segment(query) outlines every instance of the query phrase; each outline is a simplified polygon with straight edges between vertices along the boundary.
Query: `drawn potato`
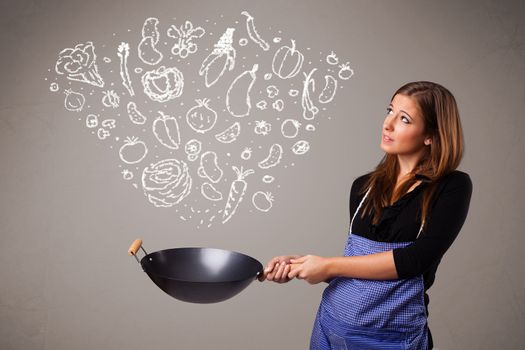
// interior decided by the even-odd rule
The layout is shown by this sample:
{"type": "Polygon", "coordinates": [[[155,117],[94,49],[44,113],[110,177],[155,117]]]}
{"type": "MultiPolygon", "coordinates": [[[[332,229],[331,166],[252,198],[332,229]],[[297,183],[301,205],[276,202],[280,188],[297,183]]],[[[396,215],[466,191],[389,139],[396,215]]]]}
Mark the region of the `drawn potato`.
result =
{"type": "Polygon", "coordinates": [[[211,182],[215,183],[219,182],[223,175],[223,170],[219,167],[218,162],[217,153],[210,151],[206,151],[208,152],[203,153],[200,160],[200,166],[198,169],[198,176],[209,179],[211,182]]]}

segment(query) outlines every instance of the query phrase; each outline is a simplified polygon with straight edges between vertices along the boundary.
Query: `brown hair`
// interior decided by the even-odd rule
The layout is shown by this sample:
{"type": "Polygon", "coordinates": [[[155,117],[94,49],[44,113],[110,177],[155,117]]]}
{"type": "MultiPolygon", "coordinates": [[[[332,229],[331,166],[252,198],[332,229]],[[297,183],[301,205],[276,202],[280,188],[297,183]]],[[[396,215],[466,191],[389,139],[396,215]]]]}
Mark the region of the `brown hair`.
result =
{"type": "Polygon", "coordinates": [[[462,159],[464,147],[463,135],[458,108],[454,96],[444,87],[436,83],[425,81],[406,83],[394,93],[391,100],[398,94],[412,97],[418,106],[424,121],[424,135],[429,135],[432,141],[430,145],[426,147],[426,151],[406,180],[401,183],[397,189],[395,188],[399,167],[397,155],[386,153],[369,178],[363,189],[363,194],[370,188],[370,192],[365,202],[361,217],[375,209],[375,213],[372,222],[376,225],[381,216],[382,207],[393,204],[413,186],[419,180],[416,175],[422,175],[428,178],[429,183],[424,192],[421,210],[421,218],[424,225],[430,214],[430,204],[436,188],[436,182],[442,177],[450,173],[458,167],[462,159]]]}

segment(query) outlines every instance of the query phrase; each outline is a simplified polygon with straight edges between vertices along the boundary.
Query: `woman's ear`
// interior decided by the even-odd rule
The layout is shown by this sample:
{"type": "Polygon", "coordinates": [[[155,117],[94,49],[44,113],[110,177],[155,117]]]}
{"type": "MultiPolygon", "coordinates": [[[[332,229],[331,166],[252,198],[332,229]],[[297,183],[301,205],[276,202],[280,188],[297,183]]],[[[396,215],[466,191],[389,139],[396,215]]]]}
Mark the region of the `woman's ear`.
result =
{"type": "Polygon", "coordinates": [[[432,143],[432,139],[431,138],[427,138],[426,140],[425,138],[424,144],[428,146],[429,145],[432,143]]]}

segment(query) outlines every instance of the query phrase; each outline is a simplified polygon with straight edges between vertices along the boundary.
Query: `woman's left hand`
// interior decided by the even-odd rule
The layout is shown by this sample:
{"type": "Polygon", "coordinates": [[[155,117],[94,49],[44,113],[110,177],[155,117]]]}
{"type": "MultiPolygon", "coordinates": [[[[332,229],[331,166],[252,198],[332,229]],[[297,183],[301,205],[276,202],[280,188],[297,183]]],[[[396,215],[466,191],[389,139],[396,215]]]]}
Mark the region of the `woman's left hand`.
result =
{"type": "Polygon", "coordinates": [[[316,284],[324,281],[330,278],[328,270],[328,266],[329,258],[311,255],[306,255],[297,259],[293,259],[290,261],[292,265],[290,273],[288,275],[289,279],[297,278],[306,280],[309,284],[316,284]]]}

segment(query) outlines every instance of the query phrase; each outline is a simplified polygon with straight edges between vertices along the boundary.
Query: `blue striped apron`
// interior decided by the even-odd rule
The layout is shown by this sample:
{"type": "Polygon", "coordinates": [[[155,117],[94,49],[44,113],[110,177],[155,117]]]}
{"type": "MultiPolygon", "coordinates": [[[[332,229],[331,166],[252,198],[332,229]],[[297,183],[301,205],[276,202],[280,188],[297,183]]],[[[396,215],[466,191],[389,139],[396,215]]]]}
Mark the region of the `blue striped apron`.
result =
{"type": "MultiPolygon", "coordinates": [[[[391,280],[370,280],[338,277],[333,279],[324,291],[313,329],[310,346],[311,350],[345,349],[352,350],[374,350],[378,349],[407,350],[423,350],[428,348],[427,331],[427,320],[424,299],[424,286],[423,275],[414,278],[391,280]]],[[[352,235],[352,225],[355,218],[370,190],[369,190],[362,199],[351,221],[348,239],[344,254],[346,256],[359,256],[388,251],[398,248],[405,247],[413,242],[390,243],[373,241],[357,235],[352,235]]],[[[418,236],[423,229],[421,225],[418,236]]]]}

